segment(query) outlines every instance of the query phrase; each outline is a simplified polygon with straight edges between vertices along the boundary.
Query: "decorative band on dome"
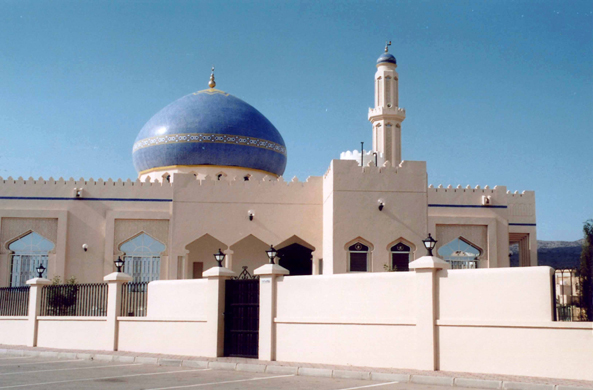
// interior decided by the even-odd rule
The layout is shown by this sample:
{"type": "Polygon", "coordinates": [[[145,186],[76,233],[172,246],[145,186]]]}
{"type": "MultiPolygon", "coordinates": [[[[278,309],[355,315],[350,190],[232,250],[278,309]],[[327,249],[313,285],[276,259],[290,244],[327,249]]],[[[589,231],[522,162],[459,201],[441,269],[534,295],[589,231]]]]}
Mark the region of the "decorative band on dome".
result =
{"type": "Polygon", "coordinates": [[[150,137],[136,142],[133,147],[133,152],[147,147],[170,144],[187,143],[216,143],[240,145],[255,147],[264,149],[276,152],[286,156],[286,148],[282,145],[264,139],[252,137],[222,134],[202,133],[183,133],[150,137]]]}

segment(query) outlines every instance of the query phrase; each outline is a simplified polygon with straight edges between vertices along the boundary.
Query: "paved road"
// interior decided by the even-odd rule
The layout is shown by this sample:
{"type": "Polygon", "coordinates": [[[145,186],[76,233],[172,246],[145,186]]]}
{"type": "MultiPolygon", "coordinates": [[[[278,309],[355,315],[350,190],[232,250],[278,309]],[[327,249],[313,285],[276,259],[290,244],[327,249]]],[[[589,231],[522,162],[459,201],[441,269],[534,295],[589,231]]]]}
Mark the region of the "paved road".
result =
{"type": "Polygon", "coordinates": [[[85,360],[69,360],[50,358],[0,356],[0,389],[119,389],[134,390],[213,389],[222,390],[239,389],[243,390],[256,389],[299,389],[340,390],[369,389],[385,390],[394,389],[429,390],[442,390],[446,387],[361,380],[339,379],[286,375],[279,375],[233,371],[149,365],[134,363],[122,363],[85,360]]]}

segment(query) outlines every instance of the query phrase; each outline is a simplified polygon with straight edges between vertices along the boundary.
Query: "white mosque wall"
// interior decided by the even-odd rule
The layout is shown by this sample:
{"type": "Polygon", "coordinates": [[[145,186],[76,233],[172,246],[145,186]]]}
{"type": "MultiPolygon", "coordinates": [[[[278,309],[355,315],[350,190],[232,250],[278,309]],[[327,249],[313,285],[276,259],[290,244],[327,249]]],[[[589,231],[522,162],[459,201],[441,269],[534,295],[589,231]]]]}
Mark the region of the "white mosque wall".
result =
{"type": "Polygon", "coordinates": [[[455,238],[464,237],[483,250],[477,267],[484,268],[509,267],[509,233],[528,234],[530,244],[528,249],[531,265],[537,265],[537,245],[535,211],[535,195],[533,191],[527,191],[510,193],[505,186],[485,187],[442,186],[434,187],[430,185],[427,190],[428,216],[428,231],[437,237],[437,250],[455,238]],[[480,237],[470,233],[471,237],[466,232],[474,226],[474,232],[485,231],[480,237]]]}
{"type": "Polygon", "coordinates": [[[427,228],[426,189],[426,162],[403,161],[398,167],[380,167],[370,166],[362,168],[354,160],[334,160],[325,176],[324,191],[324,231],[326,243],[324,247],[324,259],[333,259],[333,267],[329,270],[324,260],[324,273],[343,273],[348,271],[347,247],[357,241],[364,243],[371,248],[370,272],[383,271],[386,264],[390,264],[390,248],[397,240],[402,239],[412,244],[413,259],[424,255],[422,240],[426,237],[427,228]],[[379,210],[379,199],[383,202],[384,208],[379,210]]]}
{"type": "MultiPolygon", "coordinates": [[[[292,237],[296,236],[317,250],[322,250],[322,177],[311,177],[305,182],[294,181],[286,182],[282,179],[254,180],[247,181],[227,179],[217,180],[198,180],[192,175],[177,173],[174,177],[175,185],[174,202],[172,212],[173,229],[171,246],[175,257],[187,256],[188,245],[206,235],[211,236],[221,243],[223,250],[229,248],[235,252],[232,256],[233,269],[239,273],[241,264],[248,265],[250,272],[268,261],[263,250],[263,246],[276,245],[292,237]],[[251,246],[242,245],[242,241],[249,237],[253,237],[251,246]],[[261,247],[257,253],[251,253],[250,247],[261,247]],[[253,220],[249,219],[250,211],[253,215],[253,220]]],[[[212,255],[216,250],[210,254],[204,253],[201,258],[207,258],[209,262],[204,264],[204,270],[215,263],[212,255]]],[[[185,274],[191,269],[191,264],[186,264],[185,274]]],[[[194,258],[190,252],[189,257],[194,258]]]]}
{"type": "Polygon", "coordinates": [[[0,254],[0,285],[9,285],[10,267],[10,254],[7,248],[9,243],[30,231],[37,231],[55,244],[54,253],[50,253],[47,275],[51,280],[54,276],[67,277],[75,276],[79,282],[97,282],[106,274],[112,272],[114,257],[113,253],[115,224],[115,219],[158,219],[162,213],[168,214],[173,191],[170,184],[152,183],[136,181],[90,180],[16,179],[0,179],[0,220],[2,235],[2,248],[0,254]],[[82,244],[87,244],[88,252],[82,249],[82,244]],[[78,198],[75,194],[75,189],[81,191],[78,198]]]}
{"type": "Polygon", "coordinates": [[[491,188],[427,187],[426,162],[405,161],[395,167],[359,166],[356,160],[333,160],[324,177],[311,177],[304,182],[266,176],[245,181],[242,176],[207,176],[201,179],[192,173],[174,173],[171,182],[40,179],[0,179],[0,285],[8,286],[10,273],[10,243],[30,231],[37,231],[56,245],[49,255],[48,277],[76,277],[79,282],[94,282],[113,270],[113,260],[122,254],[119,246],[143,231],[165,244],[166,249],[161,255],[161,279],[185,279],[193,277],[193,262],[202,262],[204,271],[214,265],[213,253],[220,249],[228,251],[227,265],[238,273],[245,264],[251,271],[267,261],[262,248],[292,240],[307,244],[313,251],[315,271],[318,259],[323,258],[323,274],[348,273],[347,246],[358,239],[371,247],[370,271],[382,271],[389,262],[389,248],[400,238],[412,246],[412,259],[424,255],[422,240],[429,231],[438,240],[437,249],[453,237],[463,236],[484,250],[479,261],[479,268],[508,266],[509,236],[526,237],[531,265],[537,265],[534,192],[510,193],[502,186],[491,188]],[[379,199],[385,206],[378,211],[379,199]],[[82,244],[87,244],[89,251],[83,251],[82,244]],[[482,204],[487,196],[490,205],[482,204]]]}

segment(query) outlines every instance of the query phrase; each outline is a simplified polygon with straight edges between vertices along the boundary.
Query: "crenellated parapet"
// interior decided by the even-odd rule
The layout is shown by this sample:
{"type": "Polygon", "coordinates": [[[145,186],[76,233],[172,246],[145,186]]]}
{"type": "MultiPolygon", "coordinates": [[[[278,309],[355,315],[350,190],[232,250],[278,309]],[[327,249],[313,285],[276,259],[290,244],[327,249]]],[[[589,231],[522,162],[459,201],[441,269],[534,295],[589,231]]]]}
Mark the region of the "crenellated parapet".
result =
{"type": "Polygon", "coordinates": [[[156,181],[125,180],[120,179],[116,180],[110,179],[106,180],[100,179],[96,180],[92,178],[88,179],[81,178],[77,180],[71,178],[67,180],[63,178],[55,179],[51,177],[47,179],[41,178],[35,179],[31,177],[27,179],[20,177],[16,179],[9,177],[5,179],[0,177],[0,199],[18,199],[37,198],[50,200],[54,199],[59,200],[77,199],[81,200],[88,199],[99,200],[103,198],[116,199],[170,199],[173,193],[171,183],[163,183],[156,181]]]}
{"type": "Polygon", "coordinates": [[[515,191],[516,192],[507,191],[507,199],[509,211],[509,219],[513,222],[535,223],[536,212],[535,207],[535,191],[521,191],[523,192],[515,191]]]}
{"type": "Polygon", "coordinates": [[[332,160],[330,167],[325,176],[326,181],[331,178],[331,185],[334,191],[347,190],[365,191],[372,192],[391,191],[426,192],[426,162],[420,161],[402,161],[399,165],[393,166],[389,161],[385,161],[382,165],[376,167],[373,161],[367,163],[364,167],[360,167],[359,163],[354,160],[332,160]]]}
{"type": "Polygon", "coordinates": [[[506,190],[506,186],[497,186],[491,187],[487,185],[483,187],[479,186],[472,187],[468,185],[464,187],[460,185],[455,186],[451,185],[444,186],[441,184],[436,187],[432,184],[428,186],[428,202],[429,206],[434,208],[451,206],[452,207],[461,207],[470,208],[474,207],[507,208],[506,190]]]}
{"type": "Polygon", "coordinates": [[[302,181],[295,177],[288,182],[281,177],[266,176],[262,178],[245,180],[243,176],[213,176],[207,175],[201,178],[188,174],[174,174],[174,201],[211,202],[220,202],[271,203],[302,204],[300,203],[321,204],[323,177],[310,177],[302,181]]]}

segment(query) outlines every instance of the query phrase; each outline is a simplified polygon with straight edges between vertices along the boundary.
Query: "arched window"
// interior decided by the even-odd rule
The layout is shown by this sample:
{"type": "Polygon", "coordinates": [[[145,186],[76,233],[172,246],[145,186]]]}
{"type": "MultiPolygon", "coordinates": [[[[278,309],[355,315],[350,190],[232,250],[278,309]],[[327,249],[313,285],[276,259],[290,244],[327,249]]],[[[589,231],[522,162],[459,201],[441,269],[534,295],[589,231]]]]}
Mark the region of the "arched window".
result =
{"type": "Polygon", "coordinates": [[[134,278],[134,282],[140,282],[158,280],[160,273],[160,255],[165,249],[165,245],[146,234],[143,233],[120,246],[120,250],[125,253],[125,257],[124,272],[130,275],[134,278]]]}
{"type": "Polygon", "coordinates": [[[452,269],[469,269],[477,268],[477,264],[478,258],[482,252],[479,248],[467,240],[461,237],[459,237],[439,248],[438,253],[442,256],[444,260],[450,263],[452,269]]]}
{"type": "MultiPolygon", "coordinates": [[[[40,264],[48,269],[48,254],[54,247],[53,243],[35,232],[32,232],[9,244],[8,249],[13,252],[11,264],[11,287],[24,286],[26,281],[33,278],[38,277],[36,269],[40,264]]],[[[47,273],[42,276],[48,277],[47,273]]]]}
{"type": "Polygon", "coordinates": [[[409,271],[409,267],[411,248],[403,243],[399,242],[390,248],[391,254],[391,268],[393,271],[400,272],[409,271]]]}
{"type": "Polygon", "coordinates": [[[369,247],[359,242],[357,242],[348,247],[349,255],[349,272],[367,272],[369,267],[368,268],[369,258],[369,247]]]}

